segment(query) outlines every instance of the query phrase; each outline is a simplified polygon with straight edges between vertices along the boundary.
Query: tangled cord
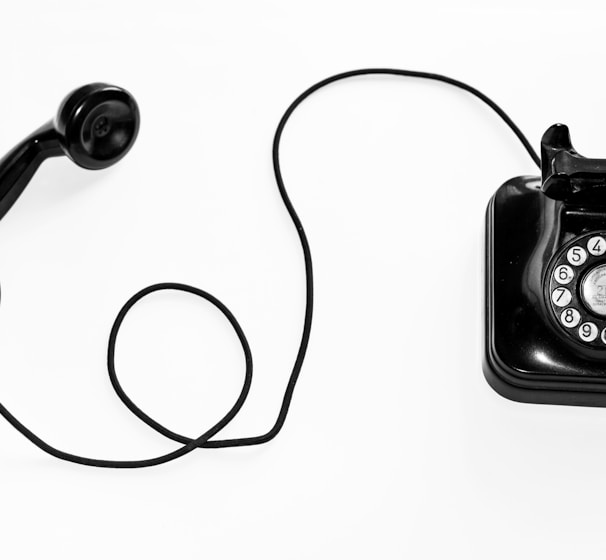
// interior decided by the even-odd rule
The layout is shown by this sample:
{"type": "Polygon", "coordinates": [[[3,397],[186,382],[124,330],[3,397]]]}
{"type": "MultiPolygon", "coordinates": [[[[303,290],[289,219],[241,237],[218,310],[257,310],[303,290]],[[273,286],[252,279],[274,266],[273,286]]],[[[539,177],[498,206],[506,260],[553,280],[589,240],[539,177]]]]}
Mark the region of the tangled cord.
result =
{"type": "Polygon", "coordinates": [[[510,117],[494,102],[480,91],[460,81],[439,74],[386,68],[368,68],[339,73],[314,84],[298,96],[289,106],[280,120],[274,135],[272,155],[274,173],[279,193],[297,231],[303,252],[306,283],[306,303],[302,336],[277,419],[271,429],[262,435],[232,439],[211,439],[230,423],[243,406],[251,387],[253,368],[251,351],[246,336],[234,315],[221,301],[203,290],[181,283],[164,283],[148,286],[131,297],[122,308],[115,319],[109,338],[107,363],[110,380],[116,393],[128,409],[157,432],[183,445],[175,451],[149,459],[124,461],[89,458],[65,452],[52,446],[33,433],[18,420],[0,403],[0,413],[9,423],[39,448],[56,458],[84,465],[109,468],[137,468],[153,466],[174,460],[198,448],[218,448],[248,446],[263,444],[273,439],[283,427],[304,360],[310,337],[313,312],[313,272],[310,248],[303,226],[288,196],[281,172],[279,152],[283,131],[291,115],[302,102],[319,89],[338,81],[364,75],[391,75],[420,78],[443,82],[469,92],[492,108],[520,140],[533,161],[540,167],[540,160],[530,143],[510,117]],[[198,296],[214,305],[228,320],[236,333],[244,352],[246,369],[243,385],[236,402],[223,418],[197,438],[190,438],[173,432],[143,412],[129,397],[120,384],[115,368],[115,346],[122,323],[134,305],[149,294],[165,290],[173,290],[185,292],[198,296]]]}

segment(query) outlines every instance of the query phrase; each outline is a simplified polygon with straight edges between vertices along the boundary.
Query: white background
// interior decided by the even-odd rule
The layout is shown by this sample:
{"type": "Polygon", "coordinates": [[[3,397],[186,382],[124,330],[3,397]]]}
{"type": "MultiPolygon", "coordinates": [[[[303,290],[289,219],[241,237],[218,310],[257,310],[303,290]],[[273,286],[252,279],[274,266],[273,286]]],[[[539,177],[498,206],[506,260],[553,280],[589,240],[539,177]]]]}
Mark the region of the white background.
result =
{"type": "MultiPolygon", "coordinates": [[[[299,109],[285,133],[282,153],[285,180],[308,231],[315,261],[317,302],[312,342],[286,428],[273,443],[259,448],[199,451],[168,465],[140,471],[97,470],[61,462],[42,453],[4,422],[0,424],[0,557],[14,559],[193,558],[327,559],[603,557],[606,489],[606,410],[507,402],[488,387],[481,372],[482,244],[484,210],[489,197],[506,178],[538,171],[514,136],[485,105],[466,93],[442,84],[386,77],[350,80],[322,91],[299,109]]],[[[265,432],[275,419],[301,331],[304,288],[300,248],[273,181],[270,152],[273,131],[285,107],[306,87],[330,74],[363,66],[391,66],[443,73],[471,83],[501,103],[537,147],[542,133],[553,122],[567,122],[580,152],[605,157],[604,13],[597,2],[368,1],[98,2],[5,2],[2,7],[1,150],[5,150],[50,117],[64,94],[84,82],[106,80],[129,88],[139,101],[143,121],[137,146],[121,164],[104,172],[83,171],[64,158],[47,162],[10,213],[0,223],[0,390],[2,403],[42,437],[64,450],[104,458],[145,458],[176,447],[130,415],[113,394],[105,370],[106,339],[115,314],[126,299],[144,285],[162,281],[190,282],[211,292],[229,304],[247,332],[254,353],[255,376],[249,402],[223,436],[247,436],[265,432]]],[[[243,360],[233,333],[216,310],[189,295],[164,293],[145,300],[127,320],[118,346],[117,367],[125,388],[146,411],[176,430],[194,437],[214,423],[231,405],[241,384],[243,360]]]]}

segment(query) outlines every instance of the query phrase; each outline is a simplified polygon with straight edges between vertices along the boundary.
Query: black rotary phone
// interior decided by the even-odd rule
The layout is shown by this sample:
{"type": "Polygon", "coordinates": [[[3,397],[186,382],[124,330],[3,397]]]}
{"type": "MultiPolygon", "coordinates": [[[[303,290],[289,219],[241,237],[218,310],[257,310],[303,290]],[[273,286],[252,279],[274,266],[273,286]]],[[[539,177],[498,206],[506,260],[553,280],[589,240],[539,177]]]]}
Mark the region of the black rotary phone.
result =
{"type": "Polygon", "coordinates": [[[507,182],[497,190],[488,205],[486,223],[486,335],[484,369],[487,380],[496,391],[509,398],[526,402],[606,406],[606,160],[584,158],[573,149],[567,126],[557,123],[546,131],[541,142],[541,177],[520,177],[507,182]]]}
{"type": "MultiPolygon", "coordinates": [[[[505,396],[519,401],[606,406],[606,160],[585,159],[573,150],[566,126],[556,124],[544,134],[540,158],[512,119],[488,96],[461,81],[433,73],[385,68],[368,68],[336,74],[309,87],[289,105],[278,123],[273,140],[272,159],[278,192],[296,230],[304,261],[306,306],[301,338],[276,421],[264,434],[223,440],[216,436],[231,422],[245,402],[252,382],[252,355],[246,336],[232,312],[220,300],[199,288],[172,282],[150,285],[132,296],[119,311],[110,333],[107,358],[108,376],[117,395],[133,414],[159,433],[181,445],[175,451],[149,459],[128,461],[82,457],[57,449],[33,433],[0,404],[0,415],[41,450],[59,459],[94,467],[135,468],[163,464],[200,448],[219,448],[258,445],[271,441],[283,428],[303,364],[311,333],[314,288],[311,250],[302,224],[288,196],[281,171],[280,146],[283,130],[297,107],[316,91],[337,81],[370,74],[418,78],[443,82],[472,94],[493,109],[519,139],[535,163],[541,166],[543,178],[527,176],[510,180],[498,189],[488,205],[486,225],[486,333],[484,372],[493,389],[505,396]],[[221,311],[239,337],[246,364],[243,386],[231,409],[214,425],[195,438],[178,434],[147,415],[126,393],[119,382],[114,361],[116,341],[124,318],[139,300],[160,290],[180,290],[201,297],[221,311]]],[[[101,169],[117,163],[133,146],[139,129],[139,109],[128,91],[100,82],[78,88],[65,98],[55,118],[34,132],[0,160],[0,219],[13,205],[45,158],[65,155],[86,169],[101,169]]]]}

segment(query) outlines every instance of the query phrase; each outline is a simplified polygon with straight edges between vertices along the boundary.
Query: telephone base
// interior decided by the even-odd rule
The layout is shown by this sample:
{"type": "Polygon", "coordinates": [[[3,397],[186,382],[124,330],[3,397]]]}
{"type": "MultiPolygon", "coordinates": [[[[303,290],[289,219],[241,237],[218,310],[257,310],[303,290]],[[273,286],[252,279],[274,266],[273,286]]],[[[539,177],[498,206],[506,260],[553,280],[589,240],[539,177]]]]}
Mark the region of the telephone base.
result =
{"type": "Polygon", "coordinates": [[[483,369],[487,381],[496,392],[509,399],[522,402],[590,406],[606,406],[606,342],[602,348],[589,348],[580,341],[576,342],[568,331],[555,323],[545,300],[545,283],[553,258],[565,244],[579,236],[595,230],[606,230],[606,209],[587,212],[546,196],[541,190],[540,177],[513,178],[500,187],[489,202],[486,215],[485,334],[483,369]]]}

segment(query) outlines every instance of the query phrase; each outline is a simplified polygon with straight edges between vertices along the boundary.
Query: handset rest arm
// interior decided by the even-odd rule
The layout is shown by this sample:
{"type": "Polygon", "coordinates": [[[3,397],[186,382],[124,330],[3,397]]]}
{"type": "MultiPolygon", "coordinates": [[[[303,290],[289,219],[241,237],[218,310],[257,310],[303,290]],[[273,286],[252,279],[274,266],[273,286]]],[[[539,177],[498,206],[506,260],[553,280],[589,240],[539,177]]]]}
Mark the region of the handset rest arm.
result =
{"type": "Polygon", "coordinates": [[[584,158],[573,148],[568,127],[562,124],[555,124],[548,129],[543,136],[541,143],[542,191],[550,198],[572,204],[587,206],[606,206],[606,159],[584,158]]]}

